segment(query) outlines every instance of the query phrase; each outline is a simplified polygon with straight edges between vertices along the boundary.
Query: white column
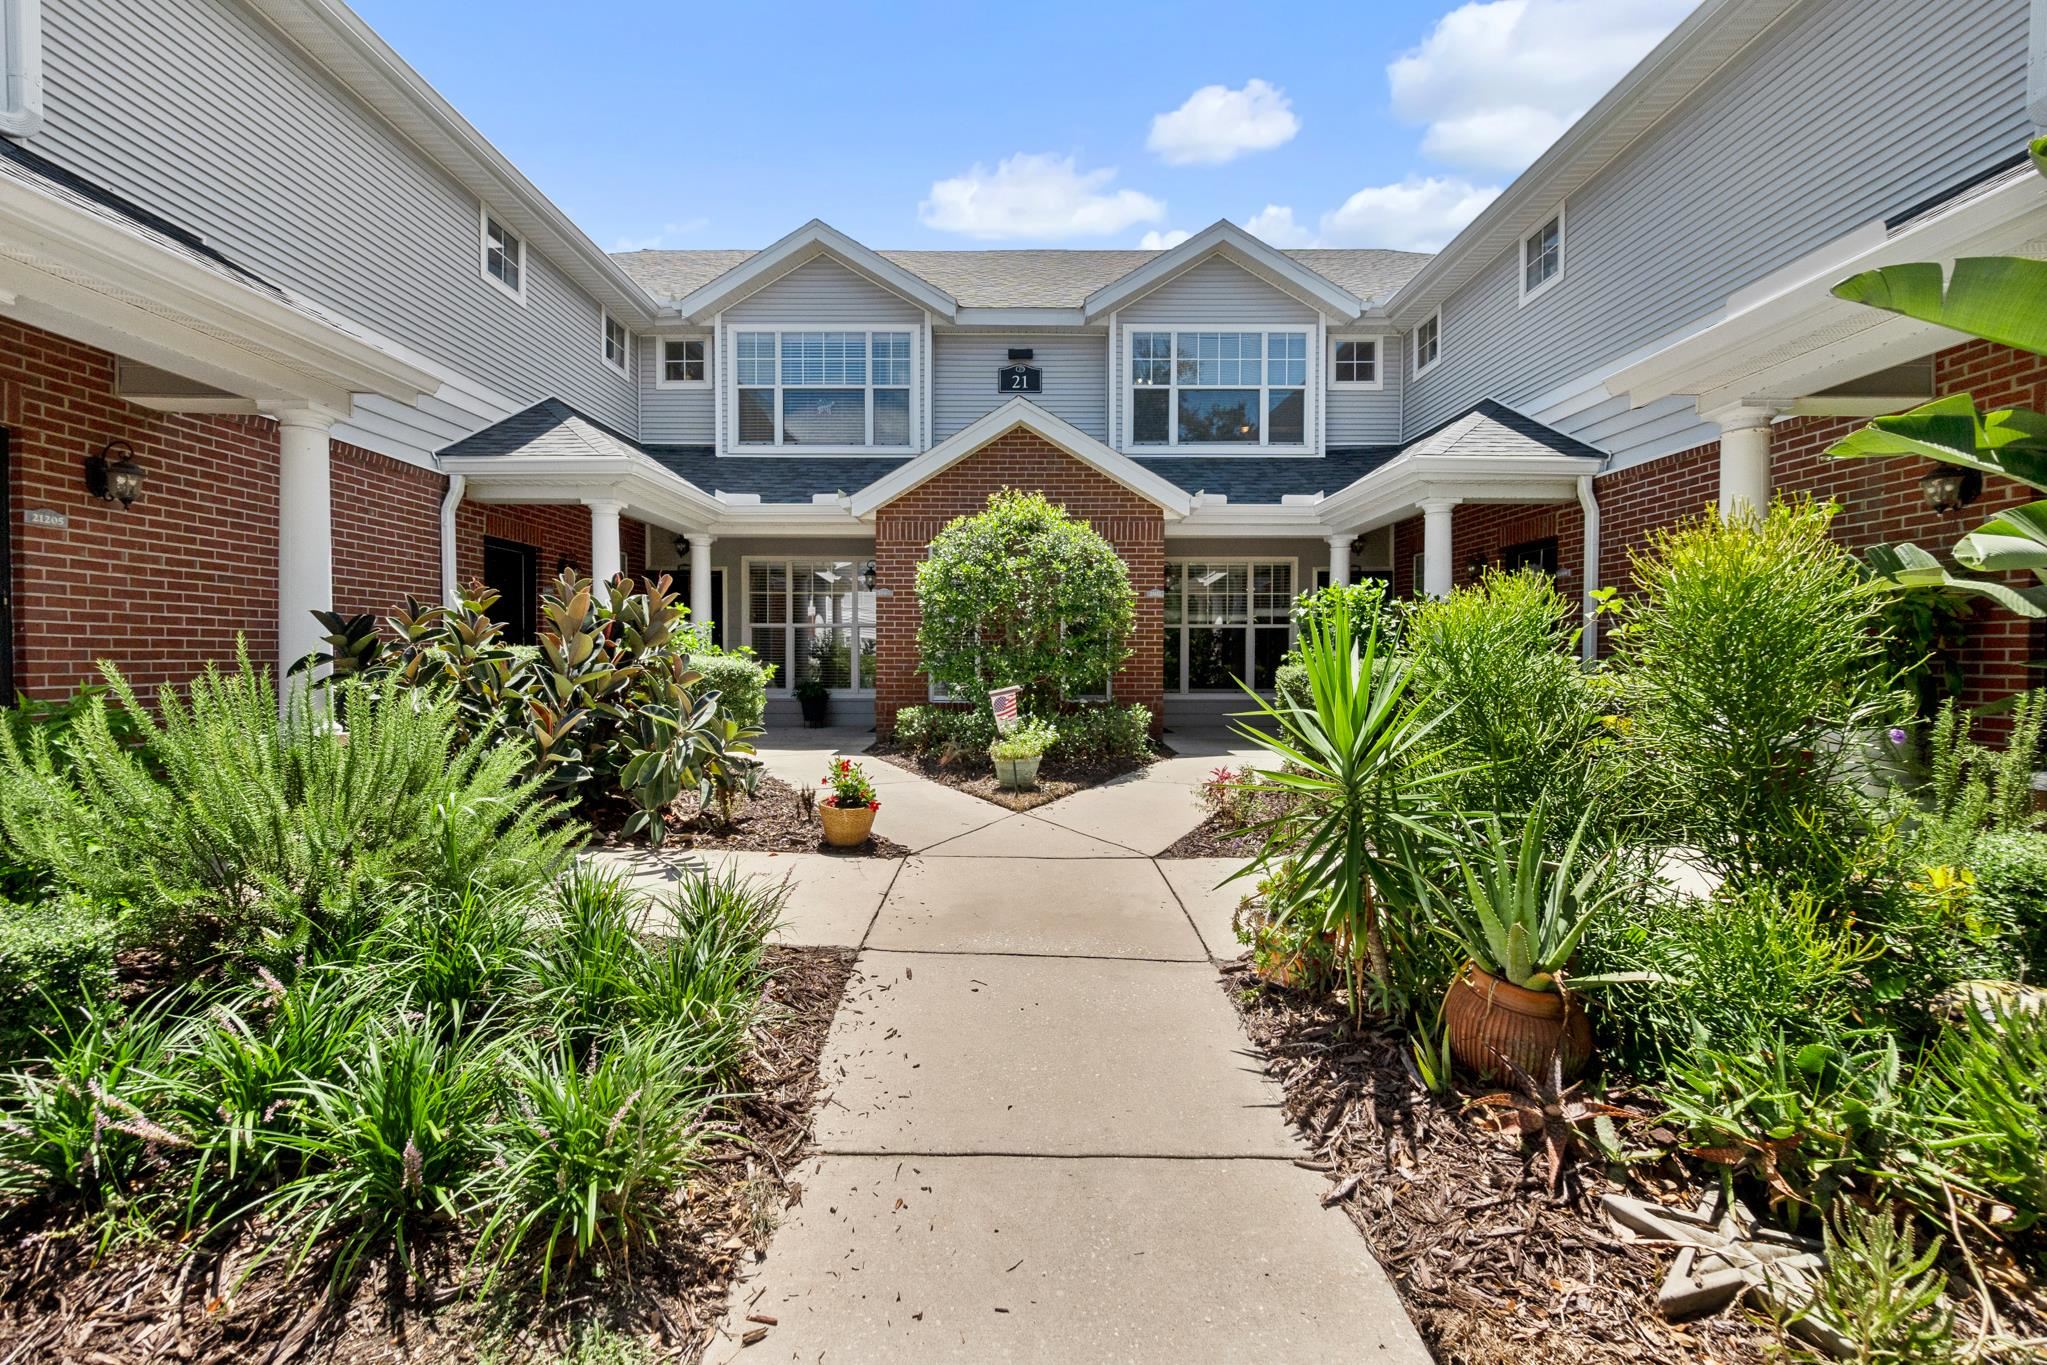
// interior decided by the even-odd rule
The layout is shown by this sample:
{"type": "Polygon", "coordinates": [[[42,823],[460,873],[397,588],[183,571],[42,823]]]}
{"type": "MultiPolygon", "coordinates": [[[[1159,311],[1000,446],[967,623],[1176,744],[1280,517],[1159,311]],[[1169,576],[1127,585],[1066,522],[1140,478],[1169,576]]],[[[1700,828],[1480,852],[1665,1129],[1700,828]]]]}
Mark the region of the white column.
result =
{"type": "Polygon", "coordinates": [[[597,585],[605,584],[622,570],[622,560],[619,518],[625,504],[615,499],[583,499],[591,515],[591,575],[597,585]]]}
{"type": "Polygon", "coordinates": [[[1768,510],[1771,494],[1771,423],[1775,414],[1767,408],[1741,407],[1716,415],[1721,428],[1718,507],[1723,518],[1768,510]]]}
{"type": "Polygon", "coordinates": [[[1422,591],[1429,596],[1439,598],[1447,597],[1454,587],[1453,544],[1453,510],[1459,499],[1429,499],[1419,503],[1424,516],[1423,575],[1422,591]]]}
{"type": "Polygon", "coordinates": [[[689,550],[690,589],[690,624],[700,629],[716,619],[718,609],[713,593],[713,574],[711,556],[713,537],[708,534],[688,534],[687,539],[689,550]]]}
{"type": "Polygon", "coordinates": [[[324,630],[311,613],[333,609],[333,535],[330,436],[333,415],[312,407],[277,408],[280,445],[278,573],[278,671],[280,682],[291,665],[311,653],[324,652],[324,630]]]}
{"type": "Polygon", "coordinates": [[[1347,586],[1350,581],[1350,546],[1353,538],[1348,535],[1333,535],[1326,538],[1330,553],[1329,569],[1331,586],[1347,586]]]}

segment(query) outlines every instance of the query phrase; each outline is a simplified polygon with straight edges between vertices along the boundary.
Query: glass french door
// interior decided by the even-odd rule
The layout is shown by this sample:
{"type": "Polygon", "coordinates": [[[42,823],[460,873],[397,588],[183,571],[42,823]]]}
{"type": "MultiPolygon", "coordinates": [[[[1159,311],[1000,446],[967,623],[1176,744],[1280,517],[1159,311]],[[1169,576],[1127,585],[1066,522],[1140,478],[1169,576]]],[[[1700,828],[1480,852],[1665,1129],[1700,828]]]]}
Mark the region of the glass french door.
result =
{"type": "Polygon", "coordinates": [[[1168,694],[1236,693],[1240,678],[1259,691],[1270,691],[1277,668],[1291,644],[1290,610],[1294,595],[1295,564],[1291,561],[1192,560],[1167,563],[1164,606],[1165,636],[1165,689],[1168,694]]]}

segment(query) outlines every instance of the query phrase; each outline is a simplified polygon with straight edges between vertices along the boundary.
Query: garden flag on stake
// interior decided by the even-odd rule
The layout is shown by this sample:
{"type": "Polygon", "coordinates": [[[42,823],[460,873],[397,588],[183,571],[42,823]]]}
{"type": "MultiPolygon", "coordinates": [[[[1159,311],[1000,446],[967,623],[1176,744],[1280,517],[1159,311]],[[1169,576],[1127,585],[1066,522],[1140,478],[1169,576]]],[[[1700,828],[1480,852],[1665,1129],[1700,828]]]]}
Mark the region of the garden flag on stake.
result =
{"type": "Polygon", "coordinates": [[[1018,723],[1018,710],[1017,699],[1020,688],[1014,686],[993,690],[989,695],[994,720],[999,734],[1008,735],[1018,723]]]}

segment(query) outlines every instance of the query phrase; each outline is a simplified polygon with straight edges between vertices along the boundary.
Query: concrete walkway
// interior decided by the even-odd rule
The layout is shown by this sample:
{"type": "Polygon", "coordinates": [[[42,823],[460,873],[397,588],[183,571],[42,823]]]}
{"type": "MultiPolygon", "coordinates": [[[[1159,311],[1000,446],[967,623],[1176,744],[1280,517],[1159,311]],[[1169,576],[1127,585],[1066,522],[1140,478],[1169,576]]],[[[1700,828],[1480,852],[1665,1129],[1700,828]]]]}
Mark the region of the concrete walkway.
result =
{"type": "MultiPolygon", "coordinates": [[[[1150,857],[1199,821],[1193,789],[1209,769],[1234,757],[1226,741],[1181,742],[1191,752],[1132,779],[1017,816],[876,761],[867,765],[882,787],[881,830],[918,851],[901,861],[808,855],[722,855],[793,881],[787,941],[855,945],[862,954],[822,1059],[826,1091],[816,1122],[816,1153],[792,1177],[801,1188],[760,1266],[736,1288],[731,1314],[707,1360],[834,1362],[1421,1362],[1429,1359],[1389,1284],[1344,1214],[1319,1207],[1325,1180],[1292,1164],[1302,1153],[1279,1111],[1280,1094],[1251,1057],[1210,958],[1236,955],[1228,920],[1240,889],[1215,887],[1234,865],[1222,860],[1158,861],[1150,857]],[[758,1344],[742,1346],[750,1315],[776,1319],[758,1344]]],[[[817,781],[823,749],[777,750],[769,765],[788,780],[817,781]]],[[[633,874],[657,886],[665,869],[641,860],[633,874]]]]}

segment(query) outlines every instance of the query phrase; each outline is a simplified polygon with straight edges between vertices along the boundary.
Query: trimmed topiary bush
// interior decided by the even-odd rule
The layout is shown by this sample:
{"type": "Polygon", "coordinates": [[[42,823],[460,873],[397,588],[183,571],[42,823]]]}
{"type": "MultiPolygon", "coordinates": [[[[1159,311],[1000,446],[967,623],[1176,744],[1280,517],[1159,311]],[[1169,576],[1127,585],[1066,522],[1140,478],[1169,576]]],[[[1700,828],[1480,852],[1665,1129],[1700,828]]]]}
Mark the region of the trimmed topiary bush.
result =
{"type": "Polygon", "coordinates": [[[700,687],[717,691],[721,709],[744,730],[759,730],[763,724],[766,702],[767,672],[758,662],[737,654],[693,654],[688,661],[688,668],[702,676],[700,687]]]}
{"type": "Polygon", "coordinates": [[[1152,712],[1142,704],[1123,706],[1106,704],[1082,707],[1057,716],[1059,739],[1052,751],[1058,757],[1069,759],[1134,759],[1143,757],[1151,749],[1152,712]]]}

